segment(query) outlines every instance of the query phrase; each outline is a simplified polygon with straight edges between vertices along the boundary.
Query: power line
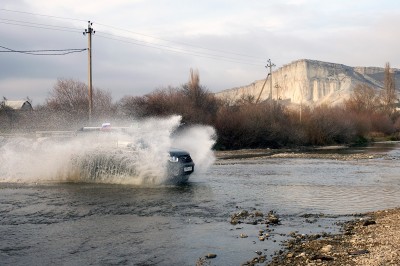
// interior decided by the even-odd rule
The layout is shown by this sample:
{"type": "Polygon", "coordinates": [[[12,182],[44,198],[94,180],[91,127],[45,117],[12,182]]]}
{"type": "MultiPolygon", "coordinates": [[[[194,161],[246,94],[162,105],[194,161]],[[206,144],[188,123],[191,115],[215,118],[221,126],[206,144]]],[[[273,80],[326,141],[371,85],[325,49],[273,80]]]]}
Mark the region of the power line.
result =
{"type": "MultiPolygon", "coordinates": [[[[101,34],[98,34],[98,37],[109,39],[111,40],[123,42],[141,46],[147,47],[164,50],[171,52],[185,54],[190,55],[217,60],[250,65],[261,66],[261,63],[257,64],[252,60],[241,58],[235,58],[219,55],[190,50],[182,48],[148,42],[144,41],[117,35],[105,33],[101,34]],[[111,36],[113,37],[108,37],[107,35],[111,36]],[[122,40],[126,38],[128,40],[122,40]]],[[[29,25],[24,21],[16,21],[18,23],[4,22],[0,22],[0,24],[6,24],[19,26],[26,27],[43,29],[61,31],[66,32],[81,33],[77,29],[70,27],[60,27],[62,28],[71,29],[75,30],[64,30],[52,25],[45,24],[39,23],[30,23],[35,25],[29,25]],[[34,26],[36,25],[41,25],[43,26],[34,26]]],[[[8,21],[15,21],[17,20],[5,20],[8,21]]]]}
{"type": "Polygon", "coordinates": [[[247,57],[261,60],[259,57],[247,55],[244,54],[227,51],[226,51],[204,47],[187,43],[182,42],[178,42],[165,39],[146,34],[136,32],[129,30],[100,23],[96,22],[96,24],[114,29],[127,32],[134,34],[152,38],[158,40],[164,41],[165,42],[174,43],[191,47],[210,51],[218,52],[226,54],[230,54],[243,57],[247,57]]]}
{"type": "MultiPolygon", "coordinates": [[[[122,31],[128,32],[134,34],[152,38],[158,40],[164,41],[165,42],[174,43],[187,46],[205,50],[218,52],[226,54],[230,54],[238,56],[254,58],[255,59],[260,59],[259,57],[247,55],[239,53],[214,49],[209,48],[191,44],[182,42],[178,42],[165,39],[146,34],[141,33],[109,25],[97,22],[95,23],[97,24],[106,27],[122,31]]],[[[2,11],[26,14],[30,15],[37,16],[52,18],[67,20],[81,21],[85,21],[86,23],[86,20],[64,17],[55,16],[29,12],[19,11],[1,8],[0,9],[2,11]]]]}
{"type": "MultiPolygon", "coordinates": [[[[0,18],[0,21],[6,21],[2,23],[6,24],[26,26],[30,26],[34,25],[45,26],[47,29],[47,27],[58,28],[68,29],[80,31],[81,29],[70,27],[60,26],[56,26],[47,24],[30,22],[26,21],[16,20],[10,19],[6,19],[0,18]],[[16,24],[13,24],[14,23],[16,24]]],[[[1,23],[3,22],[0,22],[1,23]]]]}
{"type": "MultiPolygon", "coordinates": [[[[140,46],[164,50],[171,52],[218,60],[248,65],[261,66],[261,61],[260,57],[246,55],[244,54],[226,51],[204,47],[187,43],[173,41],[165,39],[120,28],[100,23],[97,24],[113,29],[123,31],[134,34],[173,44],[187,46],[188,48],[172,46],[171,45],[155,43],[141,40],[129,37],[126,37],[108,33],[105,32],[98,34],[99,37],[121,42],[129,43],[140,46]],[[204,52],[206,51],[215,52],[215,53],[204,52]],[[233,57],[227,55],[233,55],[233,57]]],[[[69,27],[56,26],[40,23],[33,23],[25,21],[6,19],[0,19],[0,24],[6,24],[25,27],[53,30],[68,32],[81,33],[80,29],[69,27]]],[[[87,21],[78,19],[54,16],[35,13],[12,10],[0,8],[0,11],[12,12],[44,17],[68,20],[81,21],[87,21]]]]}
{"type": "Polygon", "coordinates": [[[5,24],[19,26],[27,27],[32,28],[44,29],[51,30],[62,31],[66,32],[81,33],[77,31],[66,30],[64,30],[57,28],[53,27],[53,29],[51,26],[45,27],[37,26],[22,24],[14,23],[4,22],[0,22],[0,24],[5,24]]]}
{"type": "Polygon", "coordinates": [[[74,49],[76,48],[70,49],[61,49],[41,50],[16,50],[2,46],[0,46],[0,48],[2,48],[6,50],[7,51],[0,51],[0,53],[3,52],[10,52],[27,54],[32,55],[65,55],[73,53],[82,52],[86,50],[87,50],[87,48],[81,49],[74,49]],[[54,52],[59,52],[57,53],[52,53],[54,52]]]}
{"type": "MultiPolygon", "coordinates": [[[[241,58],[235,58],[219,55],[190,50],[182,48],[166,45],[153,43],[126,37],[107,33],[99,34],[98,33],[98,37],[109,39],[111,40],[123,42],[141,46],[147,47],[164,50],[171,52],[185,54],[200,57],[230,62],[250,65],[261,66],[261,64],[257,64],[252,60],[241,58]],[[111,36],[113,37],[108,37],[107,35],[111,36]]],[[[0,24],[6,24],[19,26],[26,27],[43,29],[60,31],[78,33],[78,29],[70,27],[57,27],[57,26],[40,23],[30,23],[35,25],[30,25],[25,21],[11,20],[3,19],[3,20],[12,22],[2,22],[0,18],[0,24]],[[65,30],[59,28],[72,29],[74,30],[65,30]],[[11,23],[14,21],[18,23],[11,23]],[[41,26],[34,26],[39,25],[41,26]]]]}
{"type": "Polygon", "coordinates": [[[180,48],[173,47],[165,45],[155,44],[143,41],[133,39],[124,37],[116,36],[121,38],[125,38],[126,40],[106,36],[101,34],[97,34],[98,37],[104,38],[112,40],[136,45],[140,46],[153,48],[167,51],[177,53],[190,55],[217,60],[237,63],[250,65],[261,66],[261,64],[257,64],[247,60],[235,58],[223,56],[213,54],[209,54],[200,52],[192,51],[180,48]]]}
{"type": "Polygon", "coordinates": [[[47,15],[36,13],[28,12],[13,10],[2,8],[0,8],[0,11],[12,12],[15,13],[26,14],[34,16],[38,16],[52,18],[67,20],[81,21],[86,22],[86,20],[72,18],[64,17],[55,16],[51,15],[47,15]]]}

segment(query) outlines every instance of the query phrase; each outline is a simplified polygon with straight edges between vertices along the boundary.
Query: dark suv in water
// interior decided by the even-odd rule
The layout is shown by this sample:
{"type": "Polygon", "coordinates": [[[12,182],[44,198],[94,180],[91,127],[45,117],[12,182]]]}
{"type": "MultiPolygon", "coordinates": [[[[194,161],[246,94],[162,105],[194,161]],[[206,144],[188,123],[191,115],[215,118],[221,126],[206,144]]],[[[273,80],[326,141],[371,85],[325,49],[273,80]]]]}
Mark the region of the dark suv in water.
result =
{"type": "MultiPolygon", "coordinates": [[[[183,150],[173,148],[168,151],[170,156],[164,160],[168,160],[167,169],[167,183],[183,183],[188,181],[189,177],[194,171],[194,167],[195,165],[189,153],[183,150]]],[[[96,156],[91,155],[93,162],[86,163],[93,169],[89,169],[89,171],[91,178],[96,177],[100,174],[104,174],[115,173],[114,165],[118,165],[120,169],[116,172],[134,173],[135,171],[127,166],[123,165],[128,162],[125,159],[123,164],[118,159],[118,156],[113,156],[105,151],[98,150],[96,156]],[[105,164],[107,165],[100,165],[105,164]]],[[[134,143],[123,141],[117,141],[111,145],[114,147],[119,147],[121,151],[126,150],[134,153],[137,149],[144,150],[148,148],[146,142],[139,139],[134,143]]],[[[85,133],[100,133],[98,134],[117,132],[122,132],[129,134],[129,128],[122,127],[116,128],[106,127],[84,127],[76,132],[80,134],[85,133]]],[[[88,158],[84,160],[88,161],[88,158]]]]}
{"type": "Polygon", "coordinates": [[[195,165],[189,153],[183,150],[175,149],[171,149],[169,152],[168,172],[169,176],[172,180],[171,181],[177,183],[186,182],[188,179],[190,174],[194,172],[194,167],[195,165]]]}

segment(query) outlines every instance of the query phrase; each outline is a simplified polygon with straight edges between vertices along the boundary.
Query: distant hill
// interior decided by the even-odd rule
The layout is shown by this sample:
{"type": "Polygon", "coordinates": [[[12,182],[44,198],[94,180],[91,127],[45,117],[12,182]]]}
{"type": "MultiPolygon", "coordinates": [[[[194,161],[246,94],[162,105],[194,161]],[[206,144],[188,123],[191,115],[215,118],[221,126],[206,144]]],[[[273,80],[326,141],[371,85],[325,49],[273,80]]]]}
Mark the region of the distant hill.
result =
{"type": "MultiPolygon", "coordinates": [[[[312,106],[323,104],[332,105],[336,105],[341,103],[350,96],[355,86],[362,83],[367,84],[379,90],[383,88],[384,71],[384,67],[352,67],[341,64],[332,63],[306,59],[302,59],[283,66],[272,73],[272,99],[279,99],[291,104],[302,104],[312,106]]],[[[215,94],[217,97],[226,99],[233,102],[243,97],[252,96],[256,99],[260,96],[260,102],[268,99],[270,92],[270,76],[266,84],[265,79],[256,81],[249,85],[225,90],[215,94]],[[262,89],[264,82],[266,86],[262,89]]],[[[395,74],[397,92],[399,92],[400,80],[400,69],[391,69],[395,74]]]]}

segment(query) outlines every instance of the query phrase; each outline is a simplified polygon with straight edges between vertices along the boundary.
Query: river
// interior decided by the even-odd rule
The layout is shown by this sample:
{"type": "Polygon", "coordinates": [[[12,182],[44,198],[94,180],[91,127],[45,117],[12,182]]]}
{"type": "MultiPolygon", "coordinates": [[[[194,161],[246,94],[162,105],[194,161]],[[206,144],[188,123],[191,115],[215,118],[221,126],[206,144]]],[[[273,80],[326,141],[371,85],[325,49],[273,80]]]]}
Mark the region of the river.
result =
{"type": "Polygon", "coordinates": [[[343,160],[296,158],[252,158],[232,160],[217,160],[207,171],[191,175],[188,184],[177,186],[145,186],[73,182],[4,182],[0,183],[0,264],[5,265],[195,265],[197,260],[210,252],[218,256],[208,262],[212,265],[239,265],[255,256],[255,251],[261,251],[270,259],[282,246],[280,242],[288,238],[287,233],[294,231],[301,233],[337,232],[339,226],[335,223],[354,218],[353,214],[400,206],[399,187],[400,146],[397,142],[365,148],[358,152],[382,155],[360,160],[343,160]],[[280,225],[270,226],[270,237],[264,241],[258,241],[258,231],[265,228],[264,224],[230,224],[230,216],[242,210],[259,211],[265,214],[272,210],[280,217],[280,225]],[[239,234],[246,234],[248,238],[241,238],[239,234]]]}

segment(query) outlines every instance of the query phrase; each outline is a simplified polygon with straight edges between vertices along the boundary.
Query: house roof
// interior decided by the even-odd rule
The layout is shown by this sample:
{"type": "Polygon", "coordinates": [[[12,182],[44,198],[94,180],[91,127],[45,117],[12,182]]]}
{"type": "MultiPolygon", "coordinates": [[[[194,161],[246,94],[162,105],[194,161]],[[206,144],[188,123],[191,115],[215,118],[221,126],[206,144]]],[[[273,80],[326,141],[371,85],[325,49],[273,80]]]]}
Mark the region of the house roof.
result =
{"type": "Polygon", "coordinates": [[[5,100],[4,103],[4,105],[12,109],[17,110],[24,110],[28,109],[32,110],[32,106],[29,101],[23,100],[9,101],[11,100],[5,100]]]}

